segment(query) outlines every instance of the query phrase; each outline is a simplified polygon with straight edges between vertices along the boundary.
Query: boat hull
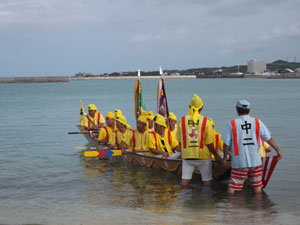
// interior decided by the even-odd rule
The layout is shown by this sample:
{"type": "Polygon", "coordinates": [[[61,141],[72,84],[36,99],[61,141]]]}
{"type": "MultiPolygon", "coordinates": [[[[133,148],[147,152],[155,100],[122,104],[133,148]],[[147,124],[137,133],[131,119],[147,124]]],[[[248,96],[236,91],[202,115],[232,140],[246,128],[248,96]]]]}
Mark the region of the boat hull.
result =
{"type": "MultiPolygon", "coordinates": [[[[135,164],[135,165],[146,166],[150,168],[154,168],[174,173],[180,176],[182,172],[182,159],[166,159],[154,157],[147,155],[147,153],[129,152],[121,156],[105,157],[106,158],[111,158],[114,160],[120,160],[135,164]]],[[[230,178],[231,167],[231,163],[229,160],[226,165],[226,166],[218,164],[215,160],[212,160],[212,164],[213,178],[216,180],[222,180],[230,178]]],[[[87,134],[83,134],[89,143],[89,145],[98,146],[102,146],[94,135],[87,134]]],[[[198,177],[201,176],[200,172],[197,170],[194,171],[194,176],[198,177]]],[[[82,127],[79,124],[75,126],[81,131],[83,131],[82,127]]]]}
{"type": "MultiPolygon", "coordinates": [[[[100,144],[97,139],[98,133],[88,133],[84,134],[83,132],[83,135],[89,143],[90,145],[97,146],[99,145],[100,147],[100,144]]],[[[82,132],[83,131],[85,130],[80,126],[82,125],[77,125],[75,126],[79,129],[78,130],[82,132]]]]}
{"type": "MultiPolygon", "coordinates": [[[[129,153],[122,155],[123,156],[113,157],[116,159],[121,159],[121,160],[135,164],[135,165],[146,166],[150,168],[154,168],[163,170],[174,173],[180,176],[182,172],[182,159],[167,159],[152,157],[142,153],[129,152],[129,153]]],[[[226,166],[218,164],[217,162],[213,160],[212,163],[213,178],[216,180],[222,180],[227,179],[230,177],[231,165],[230,161],[228,162],[227,162],[226,166]]],[[[197,170],[195,170],[194,173],[195,176],[201,176],[200,172],[197,170]]]]}

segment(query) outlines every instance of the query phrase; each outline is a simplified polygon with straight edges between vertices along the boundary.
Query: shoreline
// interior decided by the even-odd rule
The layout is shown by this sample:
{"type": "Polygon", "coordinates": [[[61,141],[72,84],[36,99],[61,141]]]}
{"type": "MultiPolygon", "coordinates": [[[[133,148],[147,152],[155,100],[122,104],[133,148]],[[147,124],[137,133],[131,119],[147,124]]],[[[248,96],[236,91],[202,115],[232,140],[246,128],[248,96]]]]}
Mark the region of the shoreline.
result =
{"type": "MultiPolygon", "coordinates": [[[[44,83],[63,82],[67,82],[75,80],[104,80],[113,79],[117,80],[126,79],[137,79],[137,76],[108,76],[86,77],[64,76],[47,76],[43,77],[0,77],[0,83],[44,83]]],[[[222,75],[184,75],[175,75],[163,76],[164,79],[197,79],[195,78],[204,79],[232,79],[236,78],[240,79],[244,78],[249,79],[300,79],[300,73],[294,73],[292,74],[283,74],[274,76],[268,75],[228,75],[230,74],[222,75]]],[[[160,79],[162,76],[141,76],[140,79],[160,79]]]]}
{"type": "MultiPolygon", "coordinates": [[[[136,79],[139,77],[137,76],[101,76],[97,77],[70,77],[70,80],[96,80],[117,79],[136,79]]],[[[164,79],[175,78],[183,79],[188,78],[186,79],[190,78],[194,79],[197,78],[196,75],[183,75],[175,76],[169,75],[167,76],[163,76],[164,79]]],[[[162,77],[160,76],[142,76],[139,78],[144,79],[159,79],[162,77]]]]}

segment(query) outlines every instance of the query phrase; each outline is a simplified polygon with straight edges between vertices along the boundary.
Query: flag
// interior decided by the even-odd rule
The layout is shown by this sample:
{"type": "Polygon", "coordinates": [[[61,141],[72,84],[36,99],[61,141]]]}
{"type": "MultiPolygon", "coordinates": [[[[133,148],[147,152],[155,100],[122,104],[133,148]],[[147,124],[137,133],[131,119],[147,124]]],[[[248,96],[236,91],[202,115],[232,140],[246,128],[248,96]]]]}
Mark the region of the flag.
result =
{"type": "Polygon", "coordinates": [[[140,70],[138,70],[138,79],[136,79],[135,87],[134,91],[135,109],[135,114],[136,120],[140,115],[145,113],[146,109],[144,102],[142,91],[142,87],[140,79],[140,70]]]}
{"type": "MultiPolygon", "coordinates": [[[[157,113],[158,113],[165,117],[165,118],[167,122],[168,127],[170,130],[169,116],[169,112],[168,107],[167,100],[164,83],[164,80],[161,76],[161,80],[160,78],[157,88],[157,113]]],[[[162,70],[160,66],[160,74],[162,77],[162,70]]]]}
{"type": "Polygon", "coordinates": [[[276,166],[278,161],[278,156],[267,156],[262,158],[262,179],[263,187],[265,188],[267,185],[276,166]]]}

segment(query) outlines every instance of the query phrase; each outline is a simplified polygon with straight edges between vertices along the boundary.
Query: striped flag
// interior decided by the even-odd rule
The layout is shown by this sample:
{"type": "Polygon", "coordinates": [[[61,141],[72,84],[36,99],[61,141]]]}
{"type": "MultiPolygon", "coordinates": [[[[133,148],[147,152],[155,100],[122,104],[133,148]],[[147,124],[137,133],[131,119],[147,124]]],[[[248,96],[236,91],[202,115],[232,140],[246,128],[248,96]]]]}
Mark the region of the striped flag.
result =
{"type": "Polygon", "coordinates": [[[145,113],[146,109],[144,102],[142,90],[142,87],[140,79],[140,70],[138,70],[138,79],[136,79],[135,87],[134,92],[135,110],[135,116],[137,120],[140,115],[145,113]]]}
{"type": "Polygon", "coordinates": [[[170,128],[169,117],[169,113],[167,101],[166,93],[165,89],[164,80],[162,76],[163,74],[161,67],[160,68],[160,72],[161,78],[159,81],[157,88],[157,113],[158,113],[165,117],[165,118],[167,122],[168,128],[170,128]]]}
{"type": "Polygon", "coordinates": [[[262,172],[263,170],[262,179],[263,187],[265,188],[267,185],[276,166],[278,161],[278,156],[267,156],[262,158],[262,172]]]}

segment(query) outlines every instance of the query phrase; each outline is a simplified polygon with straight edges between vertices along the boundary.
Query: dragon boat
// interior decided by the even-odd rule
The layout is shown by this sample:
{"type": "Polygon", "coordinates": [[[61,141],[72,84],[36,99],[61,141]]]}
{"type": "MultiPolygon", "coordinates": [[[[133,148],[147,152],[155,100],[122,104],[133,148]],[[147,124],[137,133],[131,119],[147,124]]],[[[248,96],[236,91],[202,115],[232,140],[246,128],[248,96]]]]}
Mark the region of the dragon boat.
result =
{"type": "MultiPolygon", "coordinates": [[[[182,172],[182,159],[169,159],[154,157],[149,155],[148,152],[128,152],[124,155],[120,149],[114,150],[105,149],[104,146],[99,144],[97,139],[98,133],[96,132],[87,132],[79,125],[75,125],[80,131],[79,133],[84,135],[90,145],[95,147],[87,147],[84,149],[95,150],[83,152],[85,157],[95,157],[96,159],[102,157],[107,157],[113,160],[120,160],[142,166],[146,166],[150,168],[160,169],[180,175],[182,172]]],[[[157,112],[163,116],[166,111],[166,119],[169,127],[169,113],[164,84],[164,80],[162,77],[162,69],[160,68],[161,79],[160,79],[157,90],[157,112]]],[[[226,165],[221,165],[212,158],[212,168],[213,178],[218,181],[227,179],[230,177],[231,169],[231,160],[227,161],[226,165]]],[[[278,161],[276,156],[268,156],[262,159],[263,170],[262,179],[264,187],[267,185],[278,161]]],[[[140,71],[138,71],[138,79],[136,80],[134,100],[135,100],[135,114],[136,120],[145,109],[141,87],[140,76],[140,71]]],[[[81,99],[80,100],[80,120],[85,114],[81,99]]],[[[199,171],[195,170],[193,175],[200,177],[202,176],[199,171]]]]}
{"type": "MultiPolygon", "coordinates": [[[[166,171],[171,172],[179,176],[181,175],[182,169],[182,159],[167,159],[154,157],[148,155],[148,152],[128,152],[125,154],[121,154],[121,149],[115,150],[107,150],[109,149],[104,150],[104,147],[98,143],[97,139],[94,133],[82,133],[88,142],[88,146],[94,146],[92,147],[87,147],[88,150],[83,153],[92,153],[92,155],[96,160],[103,157],[109,158],[113,161],[116,160],[120,160],[131,163],[135,165],[146,166],[146,167],[158,169],[166,171]]],[[[214,159],[212,162],[213,178],[218,181],[230,178],[231,167],[230,160],[226,165],[226,166],[218,164],[214,159]]],[[[194,174],[197,178],[201,176],[199,171],[195,169],[194,174]]],[[[75,126],[81,131],[84,131],[79,124],[75,126]]]]}

